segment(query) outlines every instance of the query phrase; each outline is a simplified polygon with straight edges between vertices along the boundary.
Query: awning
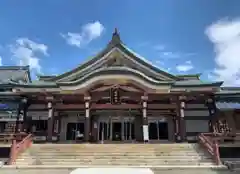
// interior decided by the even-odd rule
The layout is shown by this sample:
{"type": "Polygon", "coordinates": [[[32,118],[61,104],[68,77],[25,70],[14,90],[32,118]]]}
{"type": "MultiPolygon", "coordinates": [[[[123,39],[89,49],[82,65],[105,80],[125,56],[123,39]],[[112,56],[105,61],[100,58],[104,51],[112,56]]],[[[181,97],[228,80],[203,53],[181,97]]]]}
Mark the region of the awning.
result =
{"type": "Polygon", "coordinates": [[[220,110],[231,110],[240,109],[240,103],[234,102],[216,102],[216,108],[220,110]]]}

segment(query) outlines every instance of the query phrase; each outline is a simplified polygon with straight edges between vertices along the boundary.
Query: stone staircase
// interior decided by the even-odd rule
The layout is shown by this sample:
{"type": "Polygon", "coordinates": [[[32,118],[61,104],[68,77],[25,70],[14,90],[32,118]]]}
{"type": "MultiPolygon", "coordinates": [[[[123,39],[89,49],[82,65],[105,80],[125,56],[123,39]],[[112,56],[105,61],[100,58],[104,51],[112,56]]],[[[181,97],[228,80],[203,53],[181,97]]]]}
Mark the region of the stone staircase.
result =
{"type": "Polygon", "coordinates": [[[26,152],[22,153],[20,157],[17,159],[16,164],[18,166],[35,165],[49,165],[54,166],[58,165],[63,166],[128,166],[148,166],[150,167],[167,165],[173,165],[178,166],[182,165],[203,166],[209,166],[214,164],[210,156],[209,156],[201,149],[200,149],[198,144],[33,144],[26,152]]]}

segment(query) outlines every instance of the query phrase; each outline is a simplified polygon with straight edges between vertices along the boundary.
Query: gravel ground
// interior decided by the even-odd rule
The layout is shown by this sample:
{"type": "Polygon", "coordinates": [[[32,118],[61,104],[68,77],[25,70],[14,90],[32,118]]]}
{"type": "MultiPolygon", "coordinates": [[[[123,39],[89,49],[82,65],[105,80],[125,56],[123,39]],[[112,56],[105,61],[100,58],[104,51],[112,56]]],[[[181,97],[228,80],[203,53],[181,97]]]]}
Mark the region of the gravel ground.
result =
{"type": "MultiPolygon", "coordinates": [[[[184,174],[235,174],[240,173],[240,171],[234,171],[220,170],[202,169],[153,169],[154,173],[155,174],[179,174],[179,172],[184,172],[184,174]]],[[[0,169],[0,174],[70,174],[71,171],[75,169],[2,169],[4,168],[0,169]]]]}

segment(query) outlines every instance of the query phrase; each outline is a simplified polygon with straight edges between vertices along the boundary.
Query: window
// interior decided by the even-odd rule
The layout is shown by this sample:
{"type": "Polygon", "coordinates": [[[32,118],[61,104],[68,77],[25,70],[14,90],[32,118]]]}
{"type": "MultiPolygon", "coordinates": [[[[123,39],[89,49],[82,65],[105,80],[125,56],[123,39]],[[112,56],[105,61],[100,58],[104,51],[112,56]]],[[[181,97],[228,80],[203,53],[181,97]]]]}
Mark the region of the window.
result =
{"type": "Polygon", "coordinates": [[[48,125],[47,120],[34,120],[32,124],[33,130],[33,132],[39,132],[42,131],[40,132],[45,131],[47,130],[47,123],[48,125]]]}

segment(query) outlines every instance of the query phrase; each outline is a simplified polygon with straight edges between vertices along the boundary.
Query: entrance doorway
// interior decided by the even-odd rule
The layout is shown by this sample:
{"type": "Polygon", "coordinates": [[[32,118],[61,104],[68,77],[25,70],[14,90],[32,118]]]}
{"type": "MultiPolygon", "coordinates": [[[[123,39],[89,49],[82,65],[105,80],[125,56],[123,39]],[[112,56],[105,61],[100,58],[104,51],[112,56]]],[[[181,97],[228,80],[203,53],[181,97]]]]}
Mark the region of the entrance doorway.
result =
{"type": "Polygon", "coordinates": [[[121,141],[122,139],[122,123],[120,122],[116,122],[112,123],[112,136],[113,134],[112,140],[115,141],[121,141]]]}
{"type": "Polygon", "coordinates": [[[134,140],[135,138],[135,133],[134,129],[135,131],[134,124],[134,123],[130,121],[124,121],[123,127],[124,126],[123,134],[124,136],[123,135],[124,140],[134,140]]]}
{"type": "Polygon", "coordinates": [[[164,122],[157,120],[153,120],[155,121],[150,121],[149,124],[149,139],[152,140],[168,140],[168,123],[164,121],[164,122]]]}
{"type": "Polygon", "coordinates": [[[134,124],[134,120],[133,117],[101,117],[99,118],[98,127],[98,140],[101,141],[107,140],[114,141],[125,141],[134,140],[135,138],[134,124]]]}
{"type": "Polygon", "coordinates": [[[98,129],[99,127],[98,132],[98,139],[101,141],[112,139],[110,138],[111,136],[111,126],[110,128],[111,124],[108,122],[99,122],[98,129]]]}
{"type": "Polygon", "coordinates": [[[158,136],[160,140],[168,140],[168,123],[166,122],[158,122],[158,136]]]}
{"type": "Polygon", "coordinates": [[[84,123],[68,123],[67,125],[66,140],[83,140],[84,136],[84,123]]]}

